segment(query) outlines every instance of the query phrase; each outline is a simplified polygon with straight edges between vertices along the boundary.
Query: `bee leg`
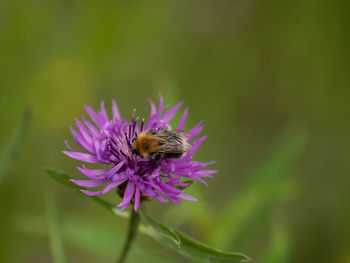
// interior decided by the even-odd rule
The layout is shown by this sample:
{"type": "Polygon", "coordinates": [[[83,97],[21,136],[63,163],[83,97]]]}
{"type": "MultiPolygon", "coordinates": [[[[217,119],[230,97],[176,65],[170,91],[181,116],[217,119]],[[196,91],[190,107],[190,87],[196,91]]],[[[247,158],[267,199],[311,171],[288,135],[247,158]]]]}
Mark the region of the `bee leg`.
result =
{"type": "Polygon", "coordinates": [[[156,154],[155,152],[155,159],[157,163],[161,160],[161,154],[157,152],[156,154]]]}

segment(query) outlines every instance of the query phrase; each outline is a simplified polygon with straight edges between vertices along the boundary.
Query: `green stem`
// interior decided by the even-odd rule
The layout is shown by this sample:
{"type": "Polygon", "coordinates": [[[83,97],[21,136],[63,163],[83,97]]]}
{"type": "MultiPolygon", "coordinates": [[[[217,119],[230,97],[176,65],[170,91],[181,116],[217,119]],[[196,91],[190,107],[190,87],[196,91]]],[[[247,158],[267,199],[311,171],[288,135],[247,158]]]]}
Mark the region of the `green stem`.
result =
{"type": "Polygon", "coordinates": [[[130,216],[129,226],[127,236],[126,243],[125,241],[124,247],[120,256],[117,262],[118,263],[124,263],[125,261],[132,244],[138,231],[139,221],[140,223],[140,218],[139,214],[132,209],[130,216]]]}

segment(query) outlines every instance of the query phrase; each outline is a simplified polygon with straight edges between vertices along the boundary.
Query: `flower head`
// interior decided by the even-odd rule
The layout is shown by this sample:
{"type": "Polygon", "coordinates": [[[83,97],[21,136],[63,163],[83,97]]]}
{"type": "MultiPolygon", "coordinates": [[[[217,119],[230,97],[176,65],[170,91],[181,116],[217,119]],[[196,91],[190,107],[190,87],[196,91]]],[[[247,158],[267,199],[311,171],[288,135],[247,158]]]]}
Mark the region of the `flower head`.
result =
{"type": "MultiPolygon", "coordinates": [[[[192,156],[207,136],[192,140],[199,135],[203,127],[202,121],[188,131],[189,141],[192,149],[179,159],[145,159],[132,152],[132,141],[141,133],[152,130],[157,131],[165,129],[171,131],[172,127],[169,123],[183,103],[181,102],[169,109],[167,105],[163,105],[163,99],[160,95],[158,107],[150,100],[151,112],[148,120],[137,121],[134,111],[130,122],[120,116],[116,101],[112,101],[113,117],[110,121],[102,101],[100,111],[96,112],[85,104],[85,108],[93,123],[82,116],[82,122],[76,119],[76,130],[70,127],[75,143],[82,148],[84,152],[75,150],[66,142],[69,151],[63,151],[63,153],[74,159],[89,163],[106,164],[106,168],[93,170],[87,168],[83,165],[77,168],[82,174],[89,178],[88,180],[80,180],[72,179],[71,181],[80,186],[89,188],[105,186],[101,191],[94,191],[80,190],[87,195],[94,196],[106,193],[115,188],[120,195],[124,198],[118,206],[123,210],[132,202],[136,212],[142,199],[153,198],[164,203],[170,200],[176,203],[180,203],[182,199],[197,201],[194,197],[185,194],[178,186],[185,187],[190,184],[181,182],[181,178],[197,180],[207,185],[203,178],[211,176],[217,170],[202,170],[213,162],[204,163],[193,161],[192,156]]],[[[188,112],[186,107],[175,130],[183,131],[188,112]]]]}

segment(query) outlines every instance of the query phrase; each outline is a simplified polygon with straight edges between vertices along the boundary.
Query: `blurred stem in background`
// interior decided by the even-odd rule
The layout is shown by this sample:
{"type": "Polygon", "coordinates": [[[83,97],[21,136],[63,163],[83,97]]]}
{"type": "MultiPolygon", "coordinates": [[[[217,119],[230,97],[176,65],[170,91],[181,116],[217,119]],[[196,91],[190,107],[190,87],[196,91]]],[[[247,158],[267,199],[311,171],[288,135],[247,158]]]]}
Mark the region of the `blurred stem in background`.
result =
{"type": "MultiPolygon", "coordinates": [[[[23,113],[16,126],[11,134],[12,134],[4,148],[2,150],[0,157],[0,182],[4,177],[11,167],[12,164],[16,158],[23,143],[25,135],[28,130],[29,123],[31,115],[31,110],[28,106],[27,108],[23,110],[23,113]]],[[[0,107],[1,105],[3,100],[0,100],[0,107]]]]}
{"type": "Polygon", "coordinates": [[[231,246],[244,247],[252,237],[258,233],[262,228],[262,223],[270,217],[277,205],[284,201],[289,200],[293,197],[296,191],[297,185],[293,177],[291,177],[293,164],[300,158],[306,144],[307,134],[306,130],[299,127],[287,127],[276,141],[270,152],[265,154],[264,160],[250,174],[246,182],[227,204],[225,209],[221,213],[216,223],[216,229],[212,236],[212,239],[215,245],[226,248],[231,246]]]}
{"type": "Polygon", "coordinates": [[[49,232],[50,243],[53,260],[54,263],[67,263],[66,255],[63,243],[61,218],[56,202],[54,193],[50,192],[45,192],[46,210],[48,224],[49,232]]]}
{"type": "Polygon", "coordinates": [[[260,260],[261,263],[273,263],[288,262],[288,258],[290,257],[290,231],[286,223],[288,221],[283,218],[276,217],[279,220],[274,220],[272,226],[271,240],[269,243],[260,260]]]}
{"type": "MultiPolygon", "coordinates": [[[[31,118],[31,112],[30,108],[25,108],[21,116],[12,117],[16,119],[15,126],[12,130],[10,136],[3,138],[5,143],[1,145],[0,154],[0,211],[4,212],[0,217],[0,227],[1,239],[7,241],[3,242],[0,239],[0,262],[8,262],[10,257],[8,252],[11,245],[12,244],[10,240],[15,236],[8,231],[9,227],[12,223],[11,212],[15,202],[14,199],[16,192],[9,186],[14,185],[18,186],[13,177],[7,177],[12,167],[15,167],[14,163],[17,161],[17,158],[23,145],[24,139],[27,134],[31,118]]],[[[3,109],[3,106],[10,100],[6,97],[0,99],[0,103],[1,111],[6,113],[7,109],[3,109]]],[[[1,128],[5,130],[6,126],[2,121],[1,128]]]]}

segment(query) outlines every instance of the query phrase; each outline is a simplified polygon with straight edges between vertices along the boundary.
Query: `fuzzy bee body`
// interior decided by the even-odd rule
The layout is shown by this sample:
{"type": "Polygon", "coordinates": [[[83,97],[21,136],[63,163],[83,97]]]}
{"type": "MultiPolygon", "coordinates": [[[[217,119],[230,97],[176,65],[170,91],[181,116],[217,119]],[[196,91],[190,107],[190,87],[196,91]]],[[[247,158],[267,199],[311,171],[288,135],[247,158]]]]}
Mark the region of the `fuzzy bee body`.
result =
{"type": "Polygon", "coordinates": [[[175,130],[175,131],[152,131],[145,132],[138,135],[138,137],[134,138],[131,148],[132,152],[144,158],[149,159],[176,159],[181,157],[187,152],[191,150],[191,145],[187,142],[189,138],[188,134],[182,131],[175,130]]]}

